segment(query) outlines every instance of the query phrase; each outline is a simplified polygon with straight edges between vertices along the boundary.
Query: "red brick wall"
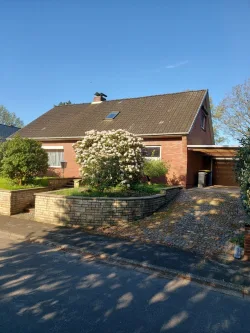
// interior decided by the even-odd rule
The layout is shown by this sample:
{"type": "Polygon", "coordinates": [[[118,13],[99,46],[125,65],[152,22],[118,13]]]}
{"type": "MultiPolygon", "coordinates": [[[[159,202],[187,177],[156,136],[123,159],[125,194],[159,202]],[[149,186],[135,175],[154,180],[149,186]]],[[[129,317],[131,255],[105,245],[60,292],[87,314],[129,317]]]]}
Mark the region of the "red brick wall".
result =
{"type": "MultiPolygon", "coordinates": [[[[187,158],[186,137],[173,138],[169,139],[165,138],[159,139],[149,139],[145,140],[144,145],[161,146],[161,156],[162,160],[166,162],[170,167],[169,172],[167,176],[157,180],[164,183],[168,183],[174,185],[186,185],[187,165],[187,158]]],[[[75,160],[75,154],[72,145],[75,142],[71,141],[62,142],[56,141],[58,142],[43,142],[44,146],[64,146],[64,158],[67,162],[67,166],[64,173],[64,177],[79,177],[79,167],[75,160]]],[[[61,176],[63,171],[59,168],[54,168],[49,170],[50,175],[56,174],[61,176]]]]}
{"type": "MultiPolygon", "coordinates": [[[[74,177],[79,178],[80,174],[79,173],[79,167],[75,160],[75,154],[72,145],[75,141],[67,141],[61,142],[58,141],[54,142],[42,142],[43,146],[63,146],[64,148],[64,159],[67,163],[67,166],[64,172],[64,176],[67,177],[74,177]]],[[[60,168],[50,168],[48,174],[48,175],[52,175],[56,174],[60,176],[62,176],[62,169],[60,168]]]]}
{"type": "Polygon", "coordinates": [[[245,235],[244,246],[244,250],[246,258],[246,259],[250,261],[250,226],[245,226],[245,235]]]}
{"type": "Polygon", "coordinates": [[[186,183],[187,167],[187,156],[186,137],[180,138],[175,138],[167,139],[169,138],[153,139],[145,139],[143,143],[147,146],[161,146],[161,159],[169,165],[169,172],[165,178],[160,179],[161,182],[166,182],[173,185],[184,185],[184,187],[186,183]]]}
{"type": "Polygon", "coordinates": [[[189,135],[188,136],[188,145],[212,145],[213,143],[213,137],[210,128],[211,124],[211,120],[207,115],[206,122],[206,128],[204,131],[201,127],[201,115],[203,111],[201,109],[194,123],[191,131],[189,135]]]}

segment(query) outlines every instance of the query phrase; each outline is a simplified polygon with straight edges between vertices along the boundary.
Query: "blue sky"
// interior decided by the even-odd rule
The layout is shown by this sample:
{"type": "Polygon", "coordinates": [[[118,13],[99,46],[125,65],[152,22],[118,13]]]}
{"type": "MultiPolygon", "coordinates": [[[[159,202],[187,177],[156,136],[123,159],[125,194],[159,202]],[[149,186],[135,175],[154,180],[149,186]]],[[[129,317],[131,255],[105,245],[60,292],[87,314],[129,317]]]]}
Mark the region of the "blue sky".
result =
{"type": "Polygon", "coordinates": [[[232,87],[250,77],[250,0],[227,1],[143,0],[112,1],[62,0],[0,0],[1,19],[0,24],[0,103],[23,119],[26,124],[48,110],[56,103],[70,99],[73,103],[90,102],[96,90],[107,94],[109,99],[141,96],[180,91],[188,89],[199,89],[208,88],[215,102],[219,102],[232,87]]]}

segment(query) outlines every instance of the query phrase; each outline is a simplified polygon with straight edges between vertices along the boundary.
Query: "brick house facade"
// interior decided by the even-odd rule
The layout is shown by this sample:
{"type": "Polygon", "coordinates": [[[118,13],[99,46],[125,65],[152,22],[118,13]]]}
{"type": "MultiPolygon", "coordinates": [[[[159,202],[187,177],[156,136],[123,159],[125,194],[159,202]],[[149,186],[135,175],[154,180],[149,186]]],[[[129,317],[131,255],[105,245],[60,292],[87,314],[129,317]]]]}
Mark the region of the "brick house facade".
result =
{"type": "MultiPolygon", "coordinates": [[[[99,130],[106,130],[122,128],[143,138],[145,146],[153,146],[160,147],[160,157],[169,167],[169,173],[159,181],[171,184],[179,184],[187,187],[191,187],[197,184],[197,174],[200,169],[209,168],[210,162],[202,153],[187,150],[189,145],[213,145],[214,141],[208,91],[202,90],[198,91],[190,91],[179,93],[145,97],[107,101],[101,96],[95,96],[94,102],[87,104],[67,105],[54,108],[18,132],[23,136],[34,138],[42,142],[42,146],[49,152],[63,150],[63,158],[67,163],[64,173],[65,177],[79,178],[79,168],[75,160],[75,155],[72,144],[81,139],[86,131],[94,129],[99,130]],[[110,121],[106,117],[111,112],[118,114],[110,121]]],[[[50,175],[62,175],[62,170],[59,165],[55,166],[52,165],[49,170],[50,175]]]]}

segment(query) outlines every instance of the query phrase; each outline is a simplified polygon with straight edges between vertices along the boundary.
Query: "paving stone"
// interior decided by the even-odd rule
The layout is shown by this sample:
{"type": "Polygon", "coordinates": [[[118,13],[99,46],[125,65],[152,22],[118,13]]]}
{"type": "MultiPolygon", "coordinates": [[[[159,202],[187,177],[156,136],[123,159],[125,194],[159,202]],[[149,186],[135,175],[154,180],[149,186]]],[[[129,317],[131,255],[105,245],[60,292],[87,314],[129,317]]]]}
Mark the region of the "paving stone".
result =
{"type": "Polygon", "coordinates": [[[244,225],[246,218],[245,213],[241,204],[239,190],[235,188],[212,188],[183,190],[177,199],[169,207],[163,208],[152,216],[136,222],[128,224],[124,223],[118,226],[104,227],[97,228],[96,232],[105,234],[116,237],[124,237],[145,242],[147,242],[170,245],[202,254],[206,256],[223,255],[231,254],[233,250],[233,246],[230,240],[237,234],[244,232],[244,225]]]}

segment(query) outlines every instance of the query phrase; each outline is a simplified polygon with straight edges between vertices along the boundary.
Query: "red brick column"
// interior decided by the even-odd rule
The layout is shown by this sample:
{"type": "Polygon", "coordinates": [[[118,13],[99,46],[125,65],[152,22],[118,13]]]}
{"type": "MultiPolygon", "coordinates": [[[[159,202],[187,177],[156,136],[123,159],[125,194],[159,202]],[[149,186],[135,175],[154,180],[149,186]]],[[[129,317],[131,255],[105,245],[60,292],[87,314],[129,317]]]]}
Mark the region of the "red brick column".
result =
{"type": "Polygon", "coordinates": [[[244,252],[247,259],[248,260],[250,261],[250,226],[245,226],[245,233],[244,248],[244,252]]]}
{"type": "Polygon", "coordinates": [[[184,136],[182,138],[182,171],[183,177],[182,184],[185,188],[187,184],[187,165],[188,159],[187,142],[187,138],[188,137],[184,136]]]}

